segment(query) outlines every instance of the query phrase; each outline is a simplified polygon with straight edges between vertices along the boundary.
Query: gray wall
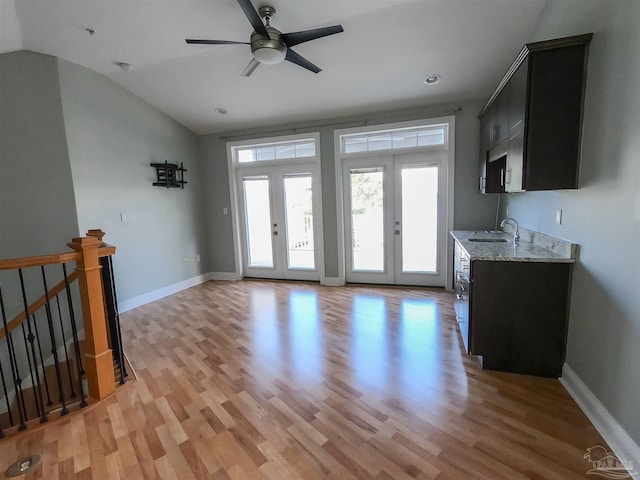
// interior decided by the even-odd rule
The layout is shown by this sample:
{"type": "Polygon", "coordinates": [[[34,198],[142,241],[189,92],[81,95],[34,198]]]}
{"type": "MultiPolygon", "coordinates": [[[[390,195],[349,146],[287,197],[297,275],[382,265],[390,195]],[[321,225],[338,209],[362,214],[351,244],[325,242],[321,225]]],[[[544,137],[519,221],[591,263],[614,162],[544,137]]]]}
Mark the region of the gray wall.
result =
{"type": "Polygon", "coordinates": [[[209,271],[205,239],[203,186],[197,136],[105,77],[75,64],[59,59],[58,63],[63,111],[78,214],[78,224],[82,234],[91,228],[100,228],[107,233],[105,241],[118,247],[114,258],[119,300],[126,300],[209,271]],[[152,186],[156,170],[149,166],[150,162],[165,162],[182,163],[188,170],[184,177],[189,183],[182,189],[169,189],[152,186]],[[136,220],[122,223],[120,212],[135,212],[136,220]],[[201,255],[201,263],[196,262],[196,254],[201,255]]]}
{"type": "Polygon", "coordinates": [[[571,191],[537,192],[509,195],[509,213],[525,227],[577,242],[580,246],[580,257],[575,269],[572,296],[567,362],[638,444],[640,441],[640,377],[637,368],[640,363],[640,297],[640,254],[638,250],[640,231],[640,30],[640,2],[629,0],[607,1],[597,0],[549,1],[532,41],[588,32],[595,32],[590,51],[585,109],[580,189],[571,191]],[[563,208],[563,225],[555,225],[555,211],[563,208]]]}
{"type": "Polygon", "coordinates": [[[66,243],[78,234],[77,214],[63,118],[56,57],[22,51],[0,55],[0,258],[10,258],[62,252],[67,251],[66,243]]]}
{"type": "MultiPolygon", "coordinates": [[[[325,266],[325,276],[337,278],[338,272],[335,173],[334,130],[362,125],[365,120],[368,125],[412,120],[452,114],[454,105],[441,105],[390,112],[383,112],[373,115],[336,119],[293,125],[276,125],[258,129],[228,132],[201,137],[201,155],[205,162],[205,175],[208,183],[207,194],[211,270],[215,272],[232,272],[236,269],[233,260],[234,251],[231,215],[223,215],[223,207],[234,208],[231,204],[227,163],[226,140],[219,137],[231,137],[237,140],[289,134],[293,133],[320,132],[320,140],[325,266]]],[[[493,226],[495,218],[496,197],[483,196],[478,193],[478,159],[479,123],[476,116],[483,103],[479,102],[460,103],[463,111],[456,113],[455,220],[455,228],[466,229],[484,229],[493,226]]]]}
{"type": "MultiPolygon", "coordinates": [[[[65,244],[78,235],[77,215],[63,118],[56,57],[22,51],[0,55],[0,259],[65,252],[69,250],[65,244]]],[[[7,322],[24,309],[18,274],[14,271],[1,271],[0,276],[4,311],[7,322]]],[[[29,304],[45,292],[39,269],[23,269],[27,300],[29,304]]],[[[25,376],[28,357],[18,329],[14,335],[15,351],[22,378],[29,383],[25,376]]],[[[0,364],[7,379],[11,377],[6,339],[0,340],[0,364]]],[[[60,267],[46,267],[49,287],[60,280],[62,275],[60,267]]],[[[40,335],[44,353],[52,351],[47,335],[40,335]]],[[[42,333],[46,321],[41,310],[36,316],[42,333]]],[[[61,338],[58,321],[54,325],[57,338],[61,338]]],[[[62,306],[63,318],[67,319],[64,300],[62,306]]],[[[13,391],[13,383],[7,380],[9,392],[13,391]]],[[[0,411],[6,411],[6,405],[2,402],[0,411]]]]}

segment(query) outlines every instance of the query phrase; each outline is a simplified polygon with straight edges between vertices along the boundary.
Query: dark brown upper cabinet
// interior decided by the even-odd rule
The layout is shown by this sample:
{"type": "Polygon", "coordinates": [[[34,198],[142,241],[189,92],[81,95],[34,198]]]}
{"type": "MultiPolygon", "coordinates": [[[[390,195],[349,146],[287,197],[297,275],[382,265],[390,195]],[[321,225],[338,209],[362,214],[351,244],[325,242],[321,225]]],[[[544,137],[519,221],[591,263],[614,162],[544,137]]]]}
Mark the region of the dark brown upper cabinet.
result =
{"type": "Polygon", "coordinates": [[[586,34],[571,37],[526,44],[478,115],[480,122],[480,161],[481,167],[480,188],[483,193],[494,193],[545,190],[572,189],[578,188],[583,108],[588,50],[592,34],[586,34]]]}

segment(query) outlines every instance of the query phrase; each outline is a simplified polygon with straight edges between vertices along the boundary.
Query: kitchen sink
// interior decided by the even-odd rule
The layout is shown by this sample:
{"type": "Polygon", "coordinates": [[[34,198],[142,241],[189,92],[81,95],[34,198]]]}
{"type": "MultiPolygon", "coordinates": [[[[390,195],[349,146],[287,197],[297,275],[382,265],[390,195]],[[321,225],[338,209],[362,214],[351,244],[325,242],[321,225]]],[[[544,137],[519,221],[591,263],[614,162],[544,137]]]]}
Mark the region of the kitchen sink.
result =
{"type": "Polygon", "coordinates": [[[508,242],[508,240],[500,238],[469,238],[469,241],[474,242],[493,242],[504,243],[508,242]]]}

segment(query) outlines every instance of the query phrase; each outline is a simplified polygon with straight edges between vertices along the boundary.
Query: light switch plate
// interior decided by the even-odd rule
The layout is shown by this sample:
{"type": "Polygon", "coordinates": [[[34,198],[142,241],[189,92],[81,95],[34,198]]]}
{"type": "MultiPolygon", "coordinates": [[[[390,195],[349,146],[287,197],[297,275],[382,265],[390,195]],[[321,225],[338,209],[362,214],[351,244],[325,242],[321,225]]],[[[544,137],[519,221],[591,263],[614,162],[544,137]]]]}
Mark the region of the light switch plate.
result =
{"type": "Polygon", "coordinates": [[[123,222],[130,222],[134,220],[135,220],[135,212],[123,212],[121,213],[120,214],[122,223],[123,222]]]}
{"type": "Polygon", "coordinates": [[[556,212],[556,223],[557,225],[561,225],[562,223],[562,209],[557,209],[556,212]]]}

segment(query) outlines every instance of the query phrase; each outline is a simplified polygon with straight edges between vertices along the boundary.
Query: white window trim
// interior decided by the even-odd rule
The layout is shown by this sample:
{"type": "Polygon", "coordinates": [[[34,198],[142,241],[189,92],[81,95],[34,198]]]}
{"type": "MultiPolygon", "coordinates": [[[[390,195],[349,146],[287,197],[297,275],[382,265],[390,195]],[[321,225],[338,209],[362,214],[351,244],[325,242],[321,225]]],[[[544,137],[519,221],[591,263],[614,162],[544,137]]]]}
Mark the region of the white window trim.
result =
{"type": "Polygon", "coordinates": [[[244,278],[242,236],[240,225],[240,213],[238,209],[238,202],[237,173],[245,169],[278,165],[297,165],[313,163],[314,167],[314,181],[313,188],[316,193],[314,201],[318,219],[314,218],[314,224],[318,230],[317,254],[318,270],[321,284],[325,285],[324,234],[322,204],[321,173],[320,138],[319,132],[309,132],[309,133],[263,138],[254,138],[226,143],[229,187],[231,200],[230,211],[232,226],[234,253],[235,279],[240,280],[244,278]],[[304,139],[311,139],[315,142],[316,156],[239,163],[234,160],[234,149],[238,147],[252,146],[272,143],[289,142],[304,139]]]}
{"type": "Polygon", "coordinates": [[[259,166],[279,165],[287,163],[305,163],[313,161],[320,158],[319,149],[319,133],[315,132],[314,133],[298,134],[276,137],[263,138],[246,140],[231,142],[227,143],[228,156],[231,155],[231,163],[234,168],[240,168],[261,165],[259,166]],[[297,157],[292,157],[284,159],[264,160],[258,160],[251,162],[240,162],[236,161],[233,154],[235,149],[242,147],[256,147],[274,145],[286,143],[292,143],[301,140],[311,140],[315,142],[316,152],[315,156],[297,157]]]}
{"type": "Polygon", "coordinates": [[[446,269],[445,288],[450,291],[452,283],[453,273],[452,262],[447,260],[453,256],[453,242],[448,232],[453,229],[454,215],[455,143],[455,115],[403,122],[383,124],[335,130],[334,135],[335,166],[337,234],[338,278],[330,281],[331,285],[338,286],[346,284],[345,265],[344,198],[343,177],[343,161],[350,158],[397,155],[408,152],[433,151],[448,151],[448,157],[446,166],[447,206],[445,225],[447,236],[445,251],[446,259],[446,269]],[[449,125],[445,134],[445,145],[413,147],[362,152],[342,153],[341,135],[365,133],[413,127],[436,125],[443,124],[449,125]]]}
{"type": "MultiPolygon", "coordinates": [[[[416,129],[420,127],[441,126],[449,126],[446,122],[427,123],[423,121],[416,124],[417,125],[400,126],[400,124],[394,124],[389,128],[379,128],[382,126],[377,126],[372,129],[369,127],[359,127],[348,130],[341,130],[339,137],[339,148],[342,158],[355,158],[363,156],[381,155],[379,156],[397,155],[403,152],[438,151],[446,150],[448,143],[448,128],[445,129],[445,136],[443,144],[435,145],[415,146],[384,149],[368,150],[360,152],[342,152],[343,145],[342,137],[346,135],[369,135],[379,133],[383,134],[390,133],[397,130],[409,130],[416,129]]],[[[407,122],[411,124],[416,122],[407,122]]]]}

